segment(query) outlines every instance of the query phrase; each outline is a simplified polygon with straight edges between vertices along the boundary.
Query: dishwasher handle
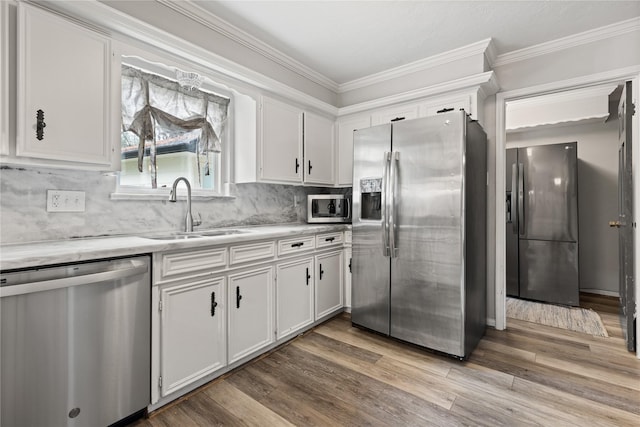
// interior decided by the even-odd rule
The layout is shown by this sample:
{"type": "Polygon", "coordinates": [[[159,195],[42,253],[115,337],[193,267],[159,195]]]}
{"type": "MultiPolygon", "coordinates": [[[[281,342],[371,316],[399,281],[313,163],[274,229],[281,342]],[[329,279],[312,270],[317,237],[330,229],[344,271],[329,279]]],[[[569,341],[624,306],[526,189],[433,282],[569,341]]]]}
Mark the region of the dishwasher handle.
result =
{"type": "Polygon", "coordinates": [[[149,268],[147,262],[131,261],[132,267],[122,268],[116,270],[89,274],[63,278],[33,282],[22,284],[3,287],[0,287],[0,298],[52,290],[77,286],[117,280],[146,273],[149,268]]]}

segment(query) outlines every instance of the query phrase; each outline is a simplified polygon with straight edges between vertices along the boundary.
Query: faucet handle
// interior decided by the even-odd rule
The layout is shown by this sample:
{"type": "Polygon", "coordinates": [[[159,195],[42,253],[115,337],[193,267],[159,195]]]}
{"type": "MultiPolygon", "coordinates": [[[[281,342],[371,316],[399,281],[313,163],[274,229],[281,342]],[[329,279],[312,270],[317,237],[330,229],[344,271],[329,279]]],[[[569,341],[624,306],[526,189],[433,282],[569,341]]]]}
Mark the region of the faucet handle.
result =
{"type": "Polygon", "coordinates": [[[198,226],[202,224],[202,221],[200,213],[197,213],[197,220],[195,217],[193,220],[193,226],[198,226]]]}

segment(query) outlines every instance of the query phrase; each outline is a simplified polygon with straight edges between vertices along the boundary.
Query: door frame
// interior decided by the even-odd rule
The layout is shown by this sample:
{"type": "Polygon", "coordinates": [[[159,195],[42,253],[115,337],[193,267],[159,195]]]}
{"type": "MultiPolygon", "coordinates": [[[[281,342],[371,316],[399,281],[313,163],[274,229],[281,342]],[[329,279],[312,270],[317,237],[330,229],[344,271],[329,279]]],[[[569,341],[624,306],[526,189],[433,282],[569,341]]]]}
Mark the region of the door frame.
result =
{"type": "MultiPolygon", "coordinates": [[[[640,65],[624,68],[586,76],[498,93],[496,95],[496,113],[495,192],[495,231],[496,235],[495,254],[495,328],[499,330],[506,329],[506,307],[505,303],[506,293],[506,236],[504,224],[506,219],[503,197],[499,196],[504,192],[505,186],[506,129],[506,102],[556,92],[561,92],[595,85],[616,83],[624,80],[633,82],[633,91],[632,98],[636,107],[636,113],[632,120],[632,148],[633,156],[632,161],[633,183],[634,187],[633,198],[634,217],[640,217],[640,168],[637,163],[640,159],[640,138],[638,134],[640,127],[640,65]]],[[[639,305],[640,285],[640,280],[635,280],[636,313],[640,313],[639,305]]],[[[634,272],[640,272],[640,251],[636,250],[634,256],[634,272]]],[[[634,247],[637,247],[638,236],[634,234],[634,247]]],[[[640,359],[640,345],[636,353],[640,359]]],[[[637,335],[640,335],[640,328],[637,328],[637,335]]],[[[636,341],[640,343],[639,336],[636,341]]]]}

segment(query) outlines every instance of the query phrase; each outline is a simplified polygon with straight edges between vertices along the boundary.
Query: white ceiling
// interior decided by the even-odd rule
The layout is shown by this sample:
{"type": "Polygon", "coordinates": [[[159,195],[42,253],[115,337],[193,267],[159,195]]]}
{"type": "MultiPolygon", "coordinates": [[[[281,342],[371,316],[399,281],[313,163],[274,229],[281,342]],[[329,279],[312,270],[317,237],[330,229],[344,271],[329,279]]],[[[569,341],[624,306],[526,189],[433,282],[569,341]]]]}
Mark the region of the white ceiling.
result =
{"type": "Polygon", "coordinates": [[[492,38],[498,55],[640,16],[640,1],[482,1],[372,1],[368,0],[352,1],[228,1],[192,0],[199,6],[338,84],[348,82],[487,39],[492,38]]]}

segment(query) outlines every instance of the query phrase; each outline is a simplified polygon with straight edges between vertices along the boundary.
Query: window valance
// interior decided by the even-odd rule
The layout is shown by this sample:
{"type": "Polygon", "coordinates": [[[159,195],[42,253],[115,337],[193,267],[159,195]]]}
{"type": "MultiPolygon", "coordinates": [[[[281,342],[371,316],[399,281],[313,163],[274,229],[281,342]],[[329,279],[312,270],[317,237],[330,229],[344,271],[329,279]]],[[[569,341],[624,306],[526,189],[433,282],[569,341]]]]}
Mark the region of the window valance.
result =
{"type": "MultiPolygon", "coordinates": [[[[202,91],[183,88],[176,82],[123,64],[122,69],[122,132],[132,131],[138,138],[137,145],[138,169],[142,173],[145,151],[149,153],[150,165],[152,177],[152,187],[156,188],[156,150],[158,142],[170,143],[186,133],[196,136],[197,154],[202,155],[209,153],[222,151],[220,136],[226,123],[229,99],[202,91]]],[[[130,148],[135,142],[123,138],[123,148],[130,148]]],[[[208,170],[207,160],[208,156],[204,156],[204,169],[208,170]]]]}

